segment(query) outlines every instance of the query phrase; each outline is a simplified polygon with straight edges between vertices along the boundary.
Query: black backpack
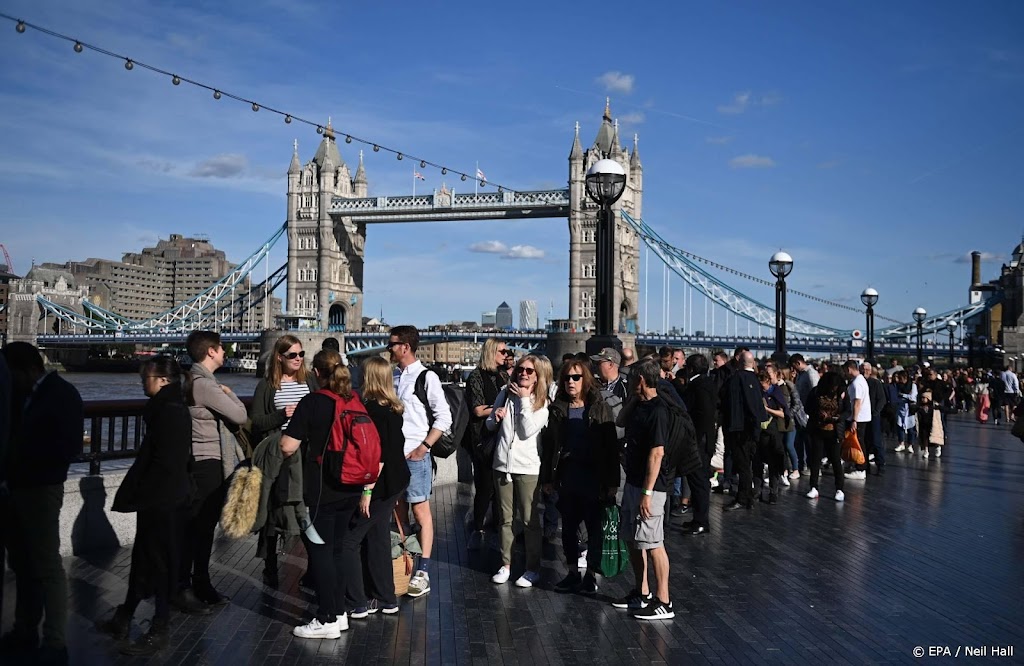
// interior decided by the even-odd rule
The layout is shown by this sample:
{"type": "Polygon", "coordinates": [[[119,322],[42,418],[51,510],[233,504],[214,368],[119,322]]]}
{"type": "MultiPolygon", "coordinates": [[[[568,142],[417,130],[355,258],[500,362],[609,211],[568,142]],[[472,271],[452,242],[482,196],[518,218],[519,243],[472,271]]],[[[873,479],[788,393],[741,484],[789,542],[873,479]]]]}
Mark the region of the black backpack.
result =
{"type": "MultiPolygon", "coordinates": [[[[465,391],[452,384],[442,384],[445,399],[449,407],[452,418],[452,425],[433,446],[430,451],[432,458],[443,459],[451,456],[462,441],[469,421],[469,411],[465,391]]],[[[428,424],[432,425],[435,420],[428,401],[426,387],[427,374],[434,371],[425,369],[417,378],[414,387],[414,393],[426,409],[428,424]]]]}
{"type": "Polygon", "coordinates": [[[702,465],[698,447],[695,427],[691,418],[685,408],[671,401],[663,400],[663,408],[667,411],[669,419],[668,438],[663,466],[664,470],[669,473],[670,478],[683,477],[700,470],[702,465]]]}

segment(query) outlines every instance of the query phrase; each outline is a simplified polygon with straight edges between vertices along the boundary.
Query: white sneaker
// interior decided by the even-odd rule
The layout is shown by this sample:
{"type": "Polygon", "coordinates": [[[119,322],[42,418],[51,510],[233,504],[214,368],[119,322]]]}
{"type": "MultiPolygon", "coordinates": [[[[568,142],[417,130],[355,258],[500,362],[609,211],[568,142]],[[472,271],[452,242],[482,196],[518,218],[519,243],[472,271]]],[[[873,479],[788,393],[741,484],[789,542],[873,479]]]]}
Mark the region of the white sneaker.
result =
{"type": "Polygon", "coordinates": [[[942,449],[941,447],[937,447],[934,454],[936,458],[941,457],[941,453],[942,449]]]}
{"type": "Polygon", "coordinates": [[[929,452],[926,447],[923,450],[922,457],[925,459],[929,458],[929,452]]]}
{"type": "Polygon", "coordinates": [[[429,576],[426,571],[418,570],[412,577],[409,583],[407,595],[414,598],[424,595],[430,591],[430,583],[429,576]]]}
{"type": "Polygon", "coordinates": [[[510,568],[507,566],[502,566],[497,573],[493,575],[491,579],[493,583],[501,585],[507,583],[510,577],[510,568]]]}
{"type": "Polygon", "coordinates": [[[710,478],[710,486],[711,488],[715,488],[719,486],[718,475],[716,474],[710,478]]]}
{"type": "Polygon", "coordinates": [[[914,454],[914,450],[912,445],[908,445],[910,446],[907,446],[906,451],[908,454],[913,455],[914,454]]]}
{"type": "Polygon", "coordinates": [[[577,563],[577,567],[581,569],[586,569],[588,565],[587,561],[587,557],[588,551],[586,550],[582,550],[580,555],[579,555],[577,563]]]}
{"type": "Polygon", "coordinates": [[[906,450],[907,450],[905,445],[901,443],[896,447],[895,452],[902,452],[906,450]]]}
{"type": "Polygon", "coordinates": [[[789,475],[789,479],[794,480],[799,479],[801,475],[800,471],[796,470],[793,470],[789,475]]]}
{"type": "Polygon", "coordinates": [[[790,487],[790,482],[788,477],[785,473],[781,477],[781,482],[784,487],[790,487]]]}
{"type": "Polygon", "coordinates": [[[530,588],[540,581],[540,574],[530,571],[526,571],[520,578],[516,580],[515,585],[521,588],[530,588]]]}
{"type": "Polygon", "coordinates": [[[336,639],[340,638],[341,632],[348,630],[348,616],[344,614],[339,616],[335,622],[321,623],[316,617],[312,621],[305,625],[295,627],[292,632],[295,637],[310,639],[336,639]]]}
{"type": "Polygon", "coordinates": [[[875,456],[872,452],[872,454],[869,454],[868,459],[869,462],[873,462],[875,458],[875,456]]]}
{"type": "Polygon", "coordinates": [[[844,492],[841,490],[837,490],[835,496],[835,500],[838,502],[843,502],[845,498],[844,492]]]}
{"type": "Polygon", "coordinates": [[[807,492],[805,496],[809,499],[816,499],[819,497],[819,493],[817,489],[815,488],[811,488],[809,492],[807,492]]]}
{"type": "Polygon", "coordinates": [[[866,479],[866,471],[852,471],[844,473],[845,478],[855,480],[862,480],[866,479]]]}

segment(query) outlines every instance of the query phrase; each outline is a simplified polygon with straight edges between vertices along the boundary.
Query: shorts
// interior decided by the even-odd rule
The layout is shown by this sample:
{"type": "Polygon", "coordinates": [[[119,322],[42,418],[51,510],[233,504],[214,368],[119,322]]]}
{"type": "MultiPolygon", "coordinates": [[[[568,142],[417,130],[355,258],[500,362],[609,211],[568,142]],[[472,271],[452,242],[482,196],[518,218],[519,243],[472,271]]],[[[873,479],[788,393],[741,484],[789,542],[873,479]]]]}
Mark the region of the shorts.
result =
{"type": "Polygon", "coordinates": [[[651,500],[651,517],[644,519],[639,514],[640,501],[643,497],[642,490],[626,482],[623,491],[620,518],[619,534],[621,538],[639,550],[650,550],[664,547],[664,513],[667,497],[666,492],[654,491],[651,500]]]}
{"type": "Polygon", "coordinates": [[[431,495],[433,470],[431,460],[431,456],[428,452],[422,460],[417,461],[406,459],[410,474],[410,480],[406,492],[406,500],[410,505],[427,501],[431,495]]]}

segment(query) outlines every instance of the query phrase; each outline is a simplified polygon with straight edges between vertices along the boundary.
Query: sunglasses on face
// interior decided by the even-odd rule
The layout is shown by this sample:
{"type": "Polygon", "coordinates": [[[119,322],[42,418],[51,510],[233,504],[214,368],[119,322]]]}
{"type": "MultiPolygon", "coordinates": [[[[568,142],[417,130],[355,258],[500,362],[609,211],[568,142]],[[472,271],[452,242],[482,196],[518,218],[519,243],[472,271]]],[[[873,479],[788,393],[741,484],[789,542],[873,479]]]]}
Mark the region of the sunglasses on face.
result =
{"type": "Polygon", "coordinates": [[[304,358],[306,352],[302,351],[297,352],[289,352],[281,355],[285,358],[289,360],[293,360],[297,358],[304,358]]]}
{"type": "Polygon", "coordinates": [[[518,374],[529,376],[531,376],[535,373],[535,369],[530,367],[519,367],[514,371],[518,374]]]}
{"type": "Polygon", "coordinates": [[[566,379],[573,382],[578,382],[582,380],[583,376],[582,374],[570,374],[566,376],[566,379]]]}
{"type": "Polygon", "coordinates": [[[503,355],[506,356],[511,356],[515,353],[508,349],[502,349],[497,351],[499,352],[498,353],[503,355]]]}
{"type": "Polygon", "coordinates": [[[403,344],[405,344],[399,341],[391,341],[387,344],[387,348],[390,349],[403,344]]]}

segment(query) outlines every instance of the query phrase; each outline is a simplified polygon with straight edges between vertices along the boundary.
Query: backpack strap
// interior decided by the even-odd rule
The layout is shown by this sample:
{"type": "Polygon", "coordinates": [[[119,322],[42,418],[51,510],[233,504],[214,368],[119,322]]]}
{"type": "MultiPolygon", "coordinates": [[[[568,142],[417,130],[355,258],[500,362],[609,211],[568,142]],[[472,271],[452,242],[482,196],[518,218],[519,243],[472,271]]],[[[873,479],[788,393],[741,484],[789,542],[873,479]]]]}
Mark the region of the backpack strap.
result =
{"type": "Polygon", "coordinates": [[[425,409],[429,427],[432,427],[435,419],[431,408],[428,401],[427,391],[426,386],[427,374],[434,371],[426,369],[418,375],[415,381],[414,388],[414,394],[420,401],[423,405],[425,409]]]}

